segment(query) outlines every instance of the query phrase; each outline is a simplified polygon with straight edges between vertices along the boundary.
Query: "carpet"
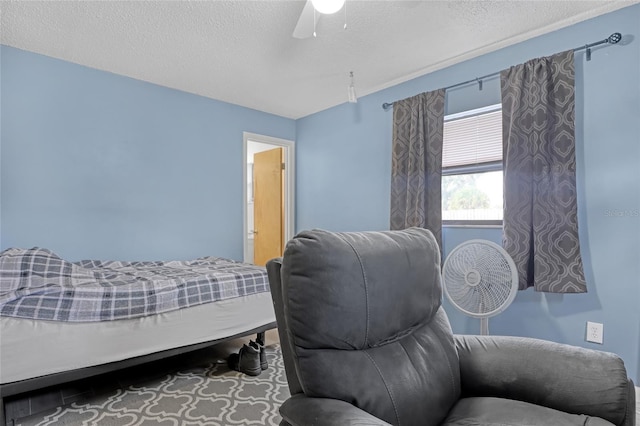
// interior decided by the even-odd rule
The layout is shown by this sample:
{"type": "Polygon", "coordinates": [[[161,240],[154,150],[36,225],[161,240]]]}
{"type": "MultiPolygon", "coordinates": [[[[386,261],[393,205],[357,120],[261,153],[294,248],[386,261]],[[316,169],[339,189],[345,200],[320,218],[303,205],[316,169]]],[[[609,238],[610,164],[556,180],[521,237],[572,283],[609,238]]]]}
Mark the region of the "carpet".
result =
{"type": "Polygon", "coordinates": [[[273,345],[265,348],[269,367],[258,376],[252,377],[229,369],[226,363],[220,361],[174,373],[144,383],[129,386],[81,403],[75,403],[46,412],[19,419],[14,424],[25,426],[71,425],[136,426],[187,426],[278,425],[281,419],[277,409],[290,396],[279,345],[273,345]]]}

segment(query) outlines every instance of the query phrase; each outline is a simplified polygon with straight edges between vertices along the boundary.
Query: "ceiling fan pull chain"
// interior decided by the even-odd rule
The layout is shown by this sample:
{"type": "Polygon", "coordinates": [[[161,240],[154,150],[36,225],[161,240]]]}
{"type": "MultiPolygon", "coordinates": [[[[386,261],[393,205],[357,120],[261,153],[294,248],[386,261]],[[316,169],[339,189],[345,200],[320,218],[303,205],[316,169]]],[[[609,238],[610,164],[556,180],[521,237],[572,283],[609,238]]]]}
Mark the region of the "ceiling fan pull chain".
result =
{"type": "Polygon", "coordinates": [[[316,37],[317,37],[316,32],[316,9],[314,6],[313,11],[313,36],[316,37]]]}
{"type": "Polygon", "coordinates": [[[313,37],[315,38],[317,37],[316,30],[316,10],[314,7],[313,12],[313,37]]]}
{"type": "Polygon", "coordinates": [[[348,29],[347,28],[347,3],[345,0],[344,9],[344,30],[348,29]]]}

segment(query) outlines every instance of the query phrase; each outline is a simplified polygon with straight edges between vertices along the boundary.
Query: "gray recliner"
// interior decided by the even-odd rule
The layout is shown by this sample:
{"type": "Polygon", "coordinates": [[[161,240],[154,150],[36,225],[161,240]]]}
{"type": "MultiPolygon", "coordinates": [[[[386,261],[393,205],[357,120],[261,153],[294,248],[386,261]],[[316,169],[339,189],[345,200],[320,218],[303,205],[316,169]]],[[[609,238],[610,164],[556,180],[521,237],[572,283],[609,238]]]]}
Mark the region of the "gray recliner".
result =
{"type": "Polygon", "coordinates": [[[282,425],[570,425],[635,425],[635,392],[622,360],[613,354],[528,338],[497,336],[454,336],[441,304],[442,292],[439,249],[433,235],[425,229],[412,228],[400,231],[337,233],[318,230],[302,232],[288,243],[282,259],[271,260],[267,265],[288,383],[292,395],[281,407],[282,425]]]}

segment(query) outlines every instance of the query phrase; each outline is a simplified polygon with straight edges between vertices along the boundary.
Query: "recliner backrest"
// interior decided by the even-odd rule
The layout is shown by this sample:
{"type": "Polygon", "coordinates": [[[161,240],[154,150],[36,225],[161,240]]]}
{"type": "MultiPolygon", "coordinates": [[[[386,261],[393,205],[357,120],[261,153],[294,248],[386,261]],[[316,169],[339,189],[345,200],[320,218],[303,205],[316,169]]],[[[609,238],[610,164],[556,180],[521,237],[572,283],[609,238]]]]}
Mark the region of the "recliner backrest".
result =
{"type": "MultiPolygon", "coordinates": [[[[458,359],[449,322],[441,306],[442,291],[440,269],[440,251],[433,235],[425,229],[413,228],[400,231],[336,233],[318,230],[302,232],[288,243],[282,261],[280,282],[271,285],[281,285],[281,297],[273,295],[276,305],[282,302],[278,327],[285,327],[288,341],[283,350],[292,361],[288,367],[302,392],[308,396],[340,399],[349,402],[390,423],[401,425],[438,424],[461,395],[458,359]]],[[[271,269],[270,280],[275,275],[271,269]]]]}

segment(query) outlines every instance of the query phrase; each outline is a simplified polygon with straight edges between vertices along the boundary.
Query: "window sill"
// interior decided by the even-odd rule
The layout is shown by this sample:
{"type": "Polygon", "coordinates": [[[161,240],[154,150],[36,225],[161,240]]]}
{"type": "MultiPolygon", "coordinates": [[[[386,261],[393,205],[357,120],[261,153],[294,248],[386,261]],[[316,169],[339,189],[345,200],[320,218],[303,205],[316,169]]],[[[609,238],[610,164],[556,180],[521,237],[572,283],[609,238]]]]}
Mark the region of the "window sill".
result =
{"type": "Polygon", "coordinates": [[[469,228],[496,229],[502,229],[504,225],[500,224],[470,224],[472,223],[466,224],[451,224],[443,223],[442,226],[444,228],[469,228]]]}

